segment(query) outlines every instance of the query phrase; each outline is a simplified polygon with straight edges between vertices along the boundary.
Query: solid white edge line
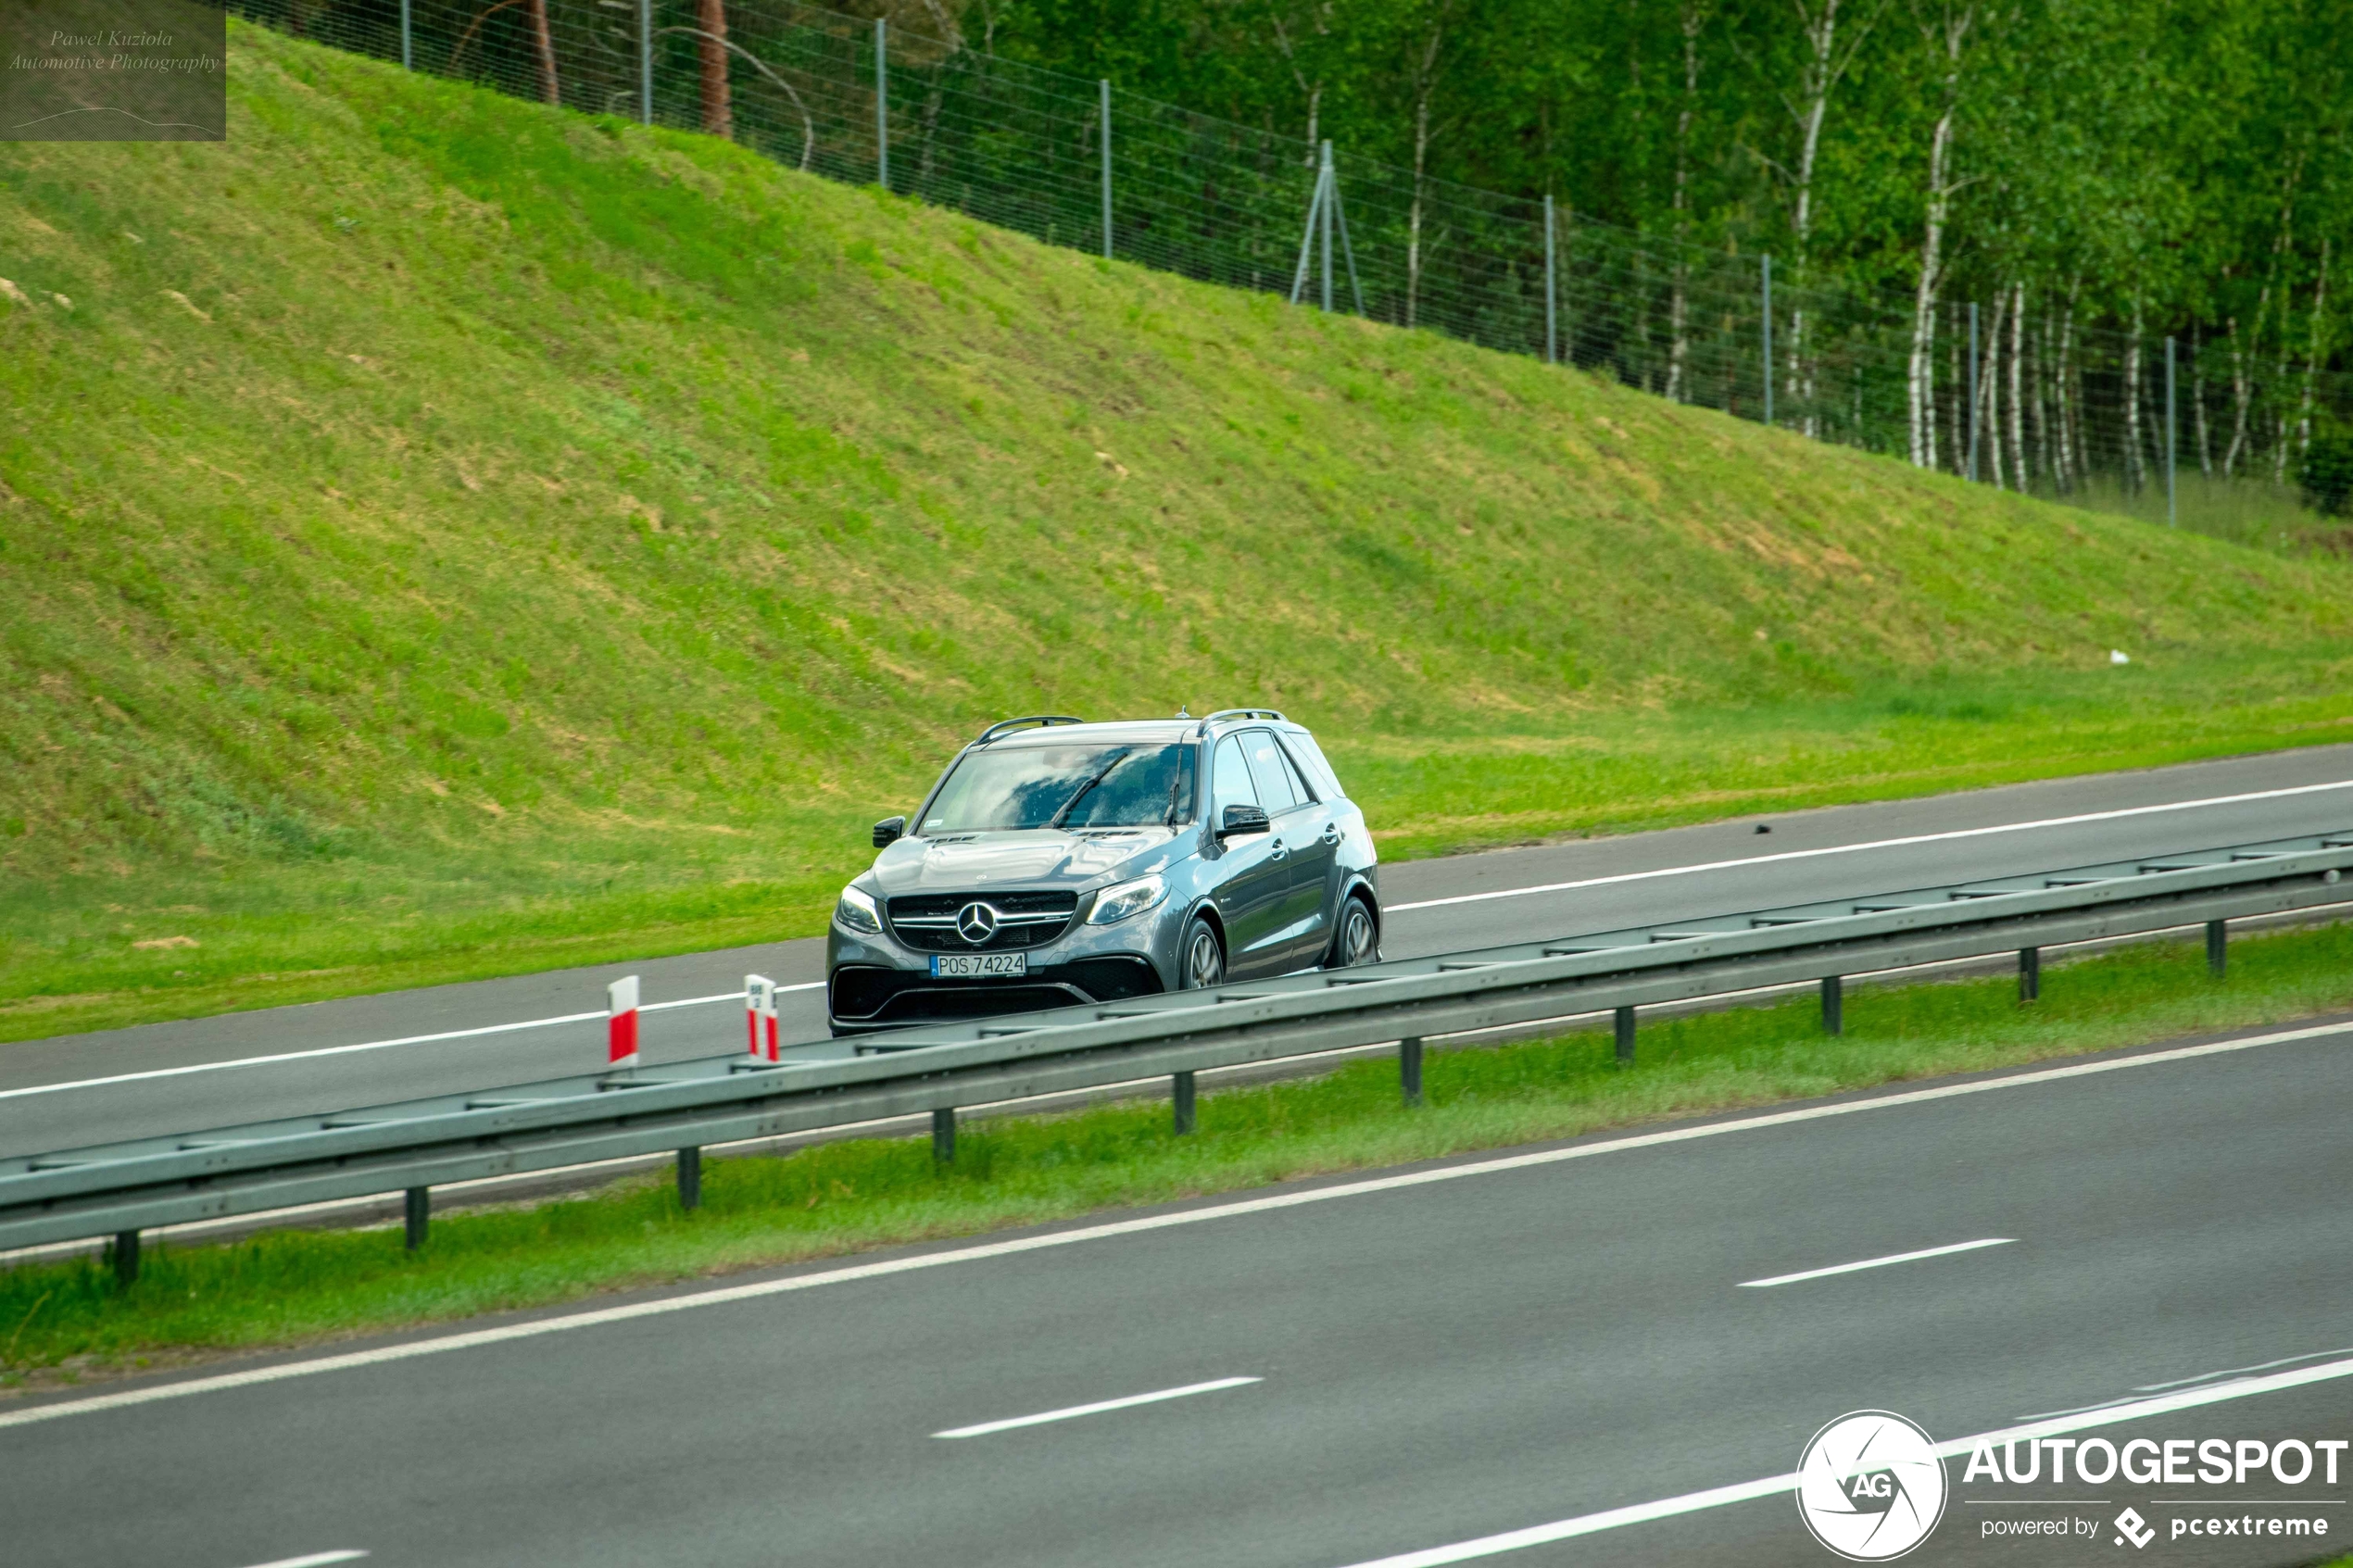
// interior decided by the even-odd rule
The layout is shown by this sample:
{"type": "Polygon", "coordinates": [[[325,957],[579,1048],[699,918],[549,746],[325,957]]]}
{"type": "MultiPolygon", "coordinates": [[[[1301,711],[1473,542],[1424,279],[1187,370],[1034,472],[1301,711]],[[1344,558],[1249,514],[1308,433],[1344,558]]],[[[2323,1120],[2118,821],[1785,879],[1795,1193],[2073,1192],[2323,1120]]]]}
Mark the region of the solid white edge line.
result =
{"type": "Polygon", "coordinates": [[[2227,805],[2233,805],[2353,788],[2352,780],[2016,822],[1792,851],[1388,905],[1384,913],[1394,914],[1412,910],[1567,891],[1810,859],[2031,831],[2227,805]]]}
{"type": "Polygon", "coordinates": [[[0,1429],[107,1410],[383,1363],[849,1283],[1363,1196],[1729,1135],[2220,1055],[2353,1032],[2353,1023],[2339,1022],[1775,1112],[1286,1193],[905,1257],[419,1340],[365,1350],[127,1390],[0,1413],[0,1429]]]}
{"type": "MultiPolygon", "coordinates": [[[[1617,1528],[1794,1491],[1799,1477],[1793,1473],[1616,1509],[1453,1544],[1354,1563],[1349,1568],[1437,1568],[1617,1528]]],[[[2013,1427],[1936,1444],[1933,1450],[1942,1459],[1969,1454],[1981,1444],[2001,1445],[2122,1424],[2206,1405],[2270,1393],[2353,1374],[2353,1359],[2315,1367],[2100,1409],[2095,1412],[2013,1427]]]]}
{"type": "Polygon", "coordinates": [[[1979,1249],[2014,1243],[2015,1238],[1983,1238],[1975,1240],[1740,1283],[1740,1288],[1764,1288],[1979,1249]]]}
{"type": "Polygon", "coordinates": [[[1005,1419],[933,1433],[933,1437],[946,1439],[967,1438],[1135,1407],[1260,1383],[1264,1379],[1257,1376],[1237,1376],[1120,1398],[1021,1417],[1005,1419]]]}
{"type": "Polygon", "coordinates": [[[324,1565],[357,1561],[370,1556],[368,1551],[361,1549],[342,1549],[322,1552],[256,1565],[256,1568],[324,1568],[324,1565]]]}
{"type": "MultiPolygon", "coordinates": [[[[484,1036],[586,1022],[608,1017],[607,1011],[599,1010],[393,1039],[151,1070],[83,1080],[74,1080],[0,1091],[0,1100],[134,1082],[177,1077],[195,1073],[338,1056],[399,1047],[484,1036]]],[[[638,1011],[651,1012],[744,998],[744,992],[738,992],[642,1005],[638,1011]]],[[[824,981],[777,986],[778,994],[823,988],[824,981]]]]}

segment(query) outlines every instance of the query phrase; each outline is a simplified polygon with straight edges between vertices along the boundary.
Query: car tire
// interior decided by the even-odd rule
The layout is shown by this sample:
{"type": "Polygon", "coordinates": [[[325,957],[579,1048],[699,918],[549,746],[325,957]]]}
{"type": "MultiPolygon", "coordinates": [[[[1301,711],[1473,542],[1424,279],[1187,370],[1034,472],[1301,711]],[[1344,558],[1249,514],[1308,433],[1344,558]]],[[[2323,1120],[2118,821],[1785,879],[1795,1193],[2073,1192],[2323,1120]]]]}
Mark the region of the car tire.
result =
{"type": "Polygon", "coordinates": [[[1179,986],[1188,990],[1210,988],[1223,983],[1225,976],[1225,955],[1222,941],[1214,923],[1204,916],[1196,915],[1188,923],[1179,949],[1179,986]]]}
{"type": "Polygon", "coordinates": [[[1378,961],[1378,922],[1367,899],[1360,894],[1352,894],[1345,901],[1334,936],[1322,966],[1326,969],[1341,969],[1378,961]]]}

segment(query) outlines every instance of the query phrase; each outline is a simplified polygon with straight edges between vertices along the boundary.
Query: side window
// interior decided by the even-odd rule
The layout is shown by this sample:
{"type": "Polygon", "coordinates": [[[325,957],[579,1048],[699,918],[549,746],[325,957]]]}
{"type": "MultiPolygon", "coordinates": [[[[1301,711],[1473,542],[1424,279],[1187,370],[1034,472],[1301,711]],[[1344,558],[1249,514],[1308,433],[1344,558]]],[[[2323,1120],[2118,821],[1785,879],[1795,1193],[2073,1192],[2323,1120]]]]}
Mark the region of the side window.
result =
{"type": "Polygon", "coordinates": [[[1252,773],[1256,783],[1259,799],[1271,817],[1302,803],[1292,772],[1271,732],[1261,730],[1245,731],[1239,738],[1249,758],[1252,773]]]}
{"type": "Polygon", "coordinates": [[[1315,784],[1316,796],[1327,801],[1345,798],[1345,794],[1327,760],[1312,736],[1303,733],[1291,733],[1283,737],[1285,745],[1300,766],[1302,773],[1315,784]]]}
{"type": "Polygon", "coordinates": [[[1229,735],[1220,740],[1214,751],[1212,824],[1222,826],[1226,806],[1238,804],[1259,805],[1259,797],[1246,765],[1239,737],[1229,735]]]}
{"type": "Polygon", "coordinates": [[[1325,793],[1309,782],[1309,775],[1288,744],[1278,734],[1277,748],[1289,771],[1294,794],[1302,803],[1314,803],[1325,793]]]}

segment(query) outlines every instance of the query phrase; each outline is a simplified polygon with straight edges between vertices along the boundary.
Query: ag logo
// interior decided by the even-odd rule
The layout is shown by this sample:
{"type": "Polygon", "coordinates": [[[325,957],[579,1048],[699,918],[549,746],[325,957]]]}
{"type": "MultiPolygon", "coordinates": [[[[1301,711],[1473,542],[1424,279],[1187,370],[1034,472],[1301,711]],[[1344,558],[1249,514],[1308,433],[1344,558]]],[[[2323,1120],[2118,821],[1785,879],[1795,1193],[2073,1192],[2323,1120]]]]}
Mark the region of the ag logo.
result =
{"type": "Polygon", "coordinates": [[[1815,1537],[1836,1555],[1855,1562],[1882,1562],[1902,1556],[1931,1534],[1946,1504],[1946,1478],[1928,1434],[1904,1417],[1884,1411],[1859,1411],[1840,1418],[1818,1431],[1807,1445],[1799,1467],[1797,1499],[1802,1519],[1815,1537]]]}

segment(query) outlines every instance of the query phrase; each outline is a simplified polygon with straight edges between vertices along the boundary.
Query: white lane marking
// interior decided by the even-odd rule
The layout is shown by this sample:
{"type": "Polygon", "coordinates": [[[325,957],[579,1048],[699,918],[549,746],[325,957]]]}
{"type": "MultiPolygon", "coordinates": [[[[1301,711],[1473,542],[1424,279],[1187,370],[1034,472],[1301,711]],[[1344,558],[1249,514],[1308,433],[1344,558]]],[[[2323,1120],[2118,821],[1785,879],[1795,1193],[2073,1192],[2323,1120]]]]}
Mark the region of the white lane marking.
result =
{"type": "Polygon", "coordinates": [[[2353,1032],[2353,1023],[2340,1022],[1838,1102],[1269,1196],[703,1291],[649,1301],[550,1316],[517,1323],[0,1412],[0,1430],[68,1416],[394,1361],[812,1289],[1303,1206],[1629,1151],[2220,1055],[2353,1032]]]}
{"type": "Polygon", "coordinates": [[[364,1549],[343,1549],[323,1552],[257,1565],[257,1568],[324,1568],[324,1565],[358,1561],[371,1555],[364,1549]]]}
{"type": "Polygon", "coordinates": [[[2352,780],[2147,806],[1813,848],[1388,905],[1387,914],[1451,906],[1862,852],[2117,820],[2149,815],[2283,798],[2329,791],[2353,789],[2352,780]]]}
{"type": "Polygon", "coordinates": [[[1256,1376],[1237,1376],[1032,1414],[933,1433],[935,1438],[956,1439],[978,1436],[1260,1383],[1263,1379],[1256,1376]]]}
{"type": "MultiPolygon", "coordinates": [[[[1617,1528],[1794,1491],[1799,1476],[1791,1474],[1623,1507],[1478,1538],[1353,1564],[1350,1568],[1437,1568],[1617,1528]]],[[[1933,1451],[1942,1459],[1969,1454],[1981,1444],[1995,1445],[2049,1437],[2167,1414],[2178,1411],[2275,1392],[2353,1374],[2353,1359],[2314,1367],[2108,1407],[2090,1413],[2021,1425],[1937,1444],[1933,1451]]]]}
{"type": "Polygon", "coordinates": [[[2353,1356],[2353,1346],[2341,1349],[2288,1357],[2249,1366],[2219,1370],[2193,1377],[2137,1386],[2133,1392],[2145,1394],[2161,1392],[2215,1379],[2264,1372],[2299,1362],[2342,1356],[2353,1356]]]}
{"type": "Polygon", "coordinates": [[[1765,1288],[2004,1245],[2012,1244],[2015,1238],[1983,1238],[1975,1240],[1740,1283],[1742,1288],[1765,1288]]]}
{"type": "MultiPolygon", "coordinates": [[[[470,1038],[605,1019],[607,1012],[598,1010],[421,1035],[159,1069],[0,1091],[0,1100],[134,1082],[170,1078],[195,1073],[346,1055],[392,1047],[470,1038]]],[[[644,1005],[640,1012],[652,1012],[745,998],[740,991],[644,1005]]],[[[823,988],[823,981],[777,986],[778,994],[823,988]]]]}

